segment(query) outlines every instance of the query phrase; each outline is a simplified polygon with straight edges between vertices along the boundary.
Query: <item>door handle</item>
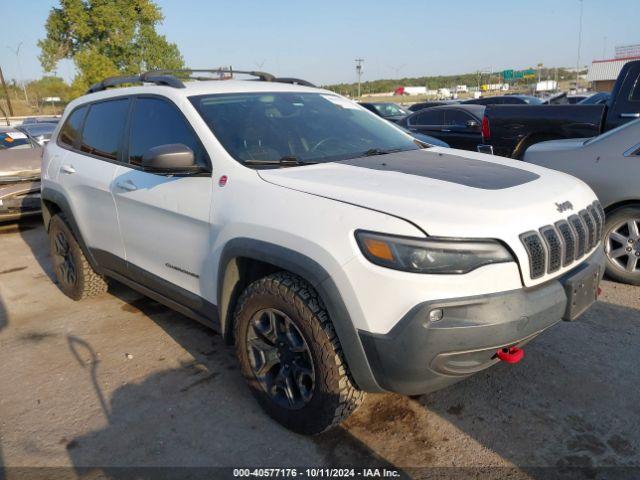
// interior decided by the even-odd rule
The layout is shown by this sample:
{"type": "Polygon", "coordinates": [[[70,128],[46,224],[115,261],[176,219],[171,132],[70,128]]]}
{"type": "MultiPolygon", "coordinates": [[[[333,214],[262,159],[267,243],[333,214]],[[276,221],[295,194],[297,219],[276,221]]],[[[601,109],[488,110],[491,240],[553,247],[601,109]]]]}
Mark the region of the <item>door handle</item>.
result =
{"type": "Polygon", "coordinates": [[[68,174],[72,174],[76,173],[76,172],[75,168],[71,165],[66,165],[66,164],[62,166],[61,165],[60,172],[63,173],[68,174]]]}
{"type": "Polygon", "coordinates": [[[130,180],[126,180],[121,182],[120,181],[115,184],[117,188],[127,191],[133,191],[137,190],[138,187],[130,180]]]}
{"type": "Polygon", "coordinates": [[[449,129],[443,129],[440,131],[445,132],[447,132],[448,133],[452,131],[449,129]]]}
{"type": "Polygon", "coordinates": [[[620,114],[620,118],[640,118],[640,113],[636,112],[637,113],[622,113],[620,114]]]}

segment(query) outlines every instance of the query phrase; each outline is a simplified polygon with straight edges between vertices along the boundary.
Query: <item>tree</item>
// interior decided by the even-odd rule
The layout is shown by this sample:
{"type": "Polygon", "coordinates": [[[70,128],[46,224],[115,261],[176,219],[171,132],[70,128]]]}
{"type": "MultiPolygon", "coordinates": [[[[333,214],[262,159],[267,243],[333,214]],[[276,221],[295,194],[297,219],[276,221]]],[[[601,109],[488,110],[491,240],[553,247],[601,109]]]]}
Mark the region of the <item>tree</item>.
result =
{"type": "Polygon", "coordinates": [[[154,69],[183,69],[184,62],[176,44],[168,42],[165,36],[157,33],[156,27],[163,19],[160,8],[151,0],[60,0],[60,8],[53,7],[46,22],[47,37],[37,42],[41,50],[40,61],[45,72],[52,72],[60,59],[72,59],[77,67],[78,73],[72,86],[75,93],[81,93],[91,84],[99,81],[108,76],[120,74],[135,74],[154,69]]]}
{"type": "Polygon", "coordinates": [[[27,86],[30,96],[35,95],[36,99],[40,100],[47,97],[59,97],[62,101],[66,101],[70,100],[70,87],[66,84],[62,78],[53,76],[44,76],[43,78],[30,82],[27,86]]]}

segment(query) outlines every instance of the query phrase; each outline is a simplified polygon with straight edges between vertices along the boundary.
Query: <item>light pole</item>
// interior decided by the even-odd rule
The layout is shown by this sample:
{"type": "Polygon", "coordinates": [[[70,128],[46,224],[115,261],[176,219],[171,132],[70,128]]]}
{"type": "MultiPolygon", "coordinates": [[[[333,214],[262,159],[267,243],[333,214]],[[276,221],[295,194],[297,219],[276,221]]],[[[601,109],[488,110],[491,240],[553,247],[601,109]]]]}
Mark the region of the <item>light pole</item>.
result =
{"type": "Polygon", "coordinates": [[[356,60],[355,58],[356,66],[356,71],[358,78],[358,98],[362,97],[361,96],[361,77],[363,72],[362,67],[362,65],[364,61],[365,60],[361,58],[357,58],[356,60]]]}
{"type": "Polygon", "coordinates": [[[582,32],[582,28],[583,6],[583,0],[579,0],[580,6],[579,22],[578,43],[577,55],[576,68],[576,92],[578,91],[579,83],[580,61],[581,42],[582,32]]]}
{"type": "Polygon", "coordinates": [[[20,42],[15,50],[12,47],[8,46],[6,47],[10,50],[16,55],[16,59],[18,71],[18,75],[22,86],[25,98],[26,103],[28,104],[29,102],[28,98],[25,84],[23,79],[22,76],[21,68],[19,58],[19,53],[21,46],[23,42],[20,42]]]}

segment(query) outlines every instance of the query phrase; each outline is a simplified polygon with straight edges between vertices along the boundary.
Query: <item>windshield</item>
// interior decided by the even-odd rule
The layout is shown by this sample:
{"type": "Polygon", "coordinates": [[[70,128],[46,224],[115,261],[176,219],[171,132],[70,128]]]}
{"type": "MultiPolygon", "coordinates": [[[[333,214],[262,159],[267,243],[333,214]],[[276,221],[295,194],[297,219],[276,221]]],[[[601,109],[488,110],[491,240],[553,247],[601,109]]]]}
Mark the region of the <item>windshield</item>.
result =
{"type": "Polygon", "coordinates": [[[609,97],[609,93],[596,93],[578,102],[578,104],[583,105],[598,104],[602,104],[606,103],[609,97]]]}
{"type": "Polygon", "coordinates": [[[532,105],[540,105],[544,103],[543,100],[540,99],[536,97],[526,96],[528,97],[521,97],[525,103],[532,105]]]}
{"type": "Polygon", "coordinates": [[[371,153],[378,154],[390,151],[412,150],[419,148],[411,138],[386,121],[381,119],[353,102],[336,95],[315,93],[276,92],[272,93],[244,93],[204,95],[189,98],[195,107],[229,154],[242,163],[261,161],[276,162],[283,159],[294,159],[302,163],[328,162],[366,155],[371,153]]]}
{"type": "Polygon", "coordinates": [[[380,115],[384,117],[399,116],[405,115],[408,113],[397,105],[390,103],[381,103],[379,104],[373,104],[373,107],[378,111],[380,115]]]}
{"type": "Polygon", "coordinates": [[[0,132],[0,149],[19,148],[30,148],[31,146],[27,136],[23,132],[11,131],[9,132],[0,132]]]}

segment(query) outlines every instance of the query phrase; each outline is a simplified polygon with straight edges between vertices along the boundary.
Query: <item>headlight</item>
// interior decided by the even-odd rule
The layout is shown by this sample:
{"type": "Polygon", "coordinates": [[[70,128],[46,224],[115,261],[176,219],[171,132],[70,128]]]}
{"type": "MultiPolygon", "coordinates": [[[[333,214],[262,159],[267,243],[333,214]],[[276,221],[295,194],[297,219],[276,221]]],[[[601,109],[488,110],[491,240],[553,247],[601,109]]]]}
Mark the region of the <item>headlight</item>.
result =
{"type": "Polygon", "coordinates": [[[366,258],[374,264],[385,267],[409,272],[435,274],[463,274],[485,265],[496,263],[514,261],[508,250],[499,243],[491,240],[459,240],[431,238],[423,239],[416,239],[362,231],[357,231],[356,236],[359,247],[366,258]]]}

